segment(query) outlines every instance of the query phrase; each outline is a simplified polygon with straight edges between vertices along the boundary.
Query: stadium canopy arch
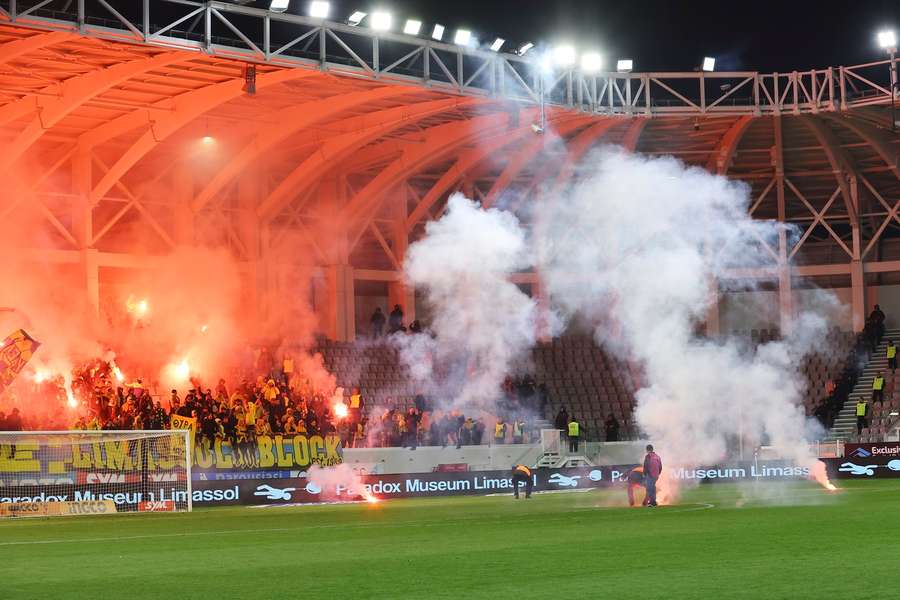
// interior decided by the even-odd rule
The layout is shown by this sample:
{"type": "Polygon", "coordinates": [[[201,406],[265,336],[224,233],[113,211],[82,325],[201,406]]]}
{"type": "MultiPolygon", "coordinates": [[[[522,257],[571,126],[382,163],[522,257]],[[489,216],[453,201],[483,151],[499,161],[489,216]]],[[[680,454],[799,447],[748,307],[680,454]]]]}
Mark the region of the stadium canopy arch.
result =
{"type": "MultiPolygon", "coordinates": [[[[900,282],[900,167],[897,134],[891,130],[890,61],[798,72],[585,73],[574,67],[543,78],[530,59],[220,2],[142,0],[123,13],[103,0],[81,2],[2,0],[0,8],[0,163],[9,176],[0,203],[0,220],[31,214],[35,233],[17,255],[71,270],[96,308],[116,269],[145,269],[178,245],[204,244],[227,248],[241,264],[254,309],[264,311],[266,293],[282,284],[296,263],[312,266],[324,289],[320,306],[325,332],[336,340],[354,339],[356,323],[355,289],[372,284],[386,286],[390,303],[403,304],[409,317],[415,309],[414,290],[407,289],[400,274],[406,248],[442,210],[450,193],[458,189],[487,206],[517,207],[566,187],[591,149],[609,143],[650,155],[666,154],[750,185],[752,216],[795,224],[800,234],[759,245],[766,265],[734,275],[767,281],[778,294],[782,327],[789,328],[795,289],[805,280],[848,289],[855,329],[863,327],[867,286],[900,282]]],[[[539,293],[539,274],[522,272],[516,279],[539,293]]],[[[718,331],[717,316],[711,313],[707,328],[718,331]]]]}

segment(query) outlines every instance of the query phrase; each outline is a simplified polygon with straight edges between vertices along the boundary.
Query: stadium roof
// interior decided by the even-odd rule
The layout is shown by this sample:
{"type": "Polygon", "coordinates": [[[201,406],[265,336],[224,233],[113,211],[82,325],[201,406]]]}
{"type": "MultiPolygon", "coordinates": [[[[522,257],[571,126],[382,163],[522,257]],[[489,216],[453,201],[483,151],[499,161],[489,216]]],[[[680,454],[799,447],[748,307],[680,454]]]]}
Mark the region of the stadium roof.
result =
{"type": "MultiPolygon", "coordinates": [[[[99,251],[101,265],[128,266],[128,239],[136,226],[156,234],[144,250],[158,254],[186,239],[226,245],[243,260],[255,261],[263,243],[274,249],[285,231],[301,232],[317,264],[349,263],[370,271],[398,271],[408,237],[439,212],[450,191],[460,189],[489,206],[503,200],[505,206],[565,184],[591,148],[610,143],[648,154],[671,154],[688,163],[746,181],[751,187],[753,216],[796,222],[803,236],[783,252],[801,266],[798,275],[848,275],[853,259],[885,264],[879,270],[900,270],[900,251],[879,243],[899,230],[900,173],[896,136],[890,132],[885,60],[857,67],[774,75],[753,73],[585,74],[575,69],[558,73],[543,84],[545,107],[540,103],[541,76],[527,77],[533,65],[515,57],[359,30],[285,14],[304,40],[265,37],[260,46],[240,29],[256,18],[275,20],[229,4],[190,2],[186,13],[210,22],[206,32],[176,34],[177,26],[132,24],[125,17],[30,13],[0,27],[0,165],[27,177],[39,202],[26,207],[22,195],[0,204],[0,216],[31,208],[43,214],[48,243],[58,260],[74,260],[85,247],[99,251]],[[354,52],[347,35],[356,36],[397,60],[354,52]],[[347,226],[340,232],[320,228],[326,214],[347,226]],[[337,235],[345,241],[337,252],[320,240],[337,235]],[[87,199],[87,215],[72,210],[78,199],[87,199]],[[542,109],[546,111],[545,134],[536,134],[542,109]],[[311,39],[322,46],[302,48],[311,39]]],[[[775,263],[780,249],[768,247],[775,263]]]]}

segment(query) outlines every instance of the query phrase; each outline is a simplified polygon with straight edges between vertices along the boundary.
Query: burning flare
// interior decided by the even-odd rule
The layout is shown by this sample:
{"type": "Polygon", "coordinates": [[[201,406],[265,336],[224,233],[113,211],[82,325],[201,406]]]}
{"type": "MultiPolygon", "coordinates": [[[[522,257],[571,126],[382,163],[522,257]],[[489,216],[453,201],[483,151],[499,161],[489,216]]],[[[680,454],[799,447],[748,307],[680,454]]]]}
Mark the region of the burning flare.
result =
{"type": "Polygon", "coordinates": [[[339,419],[343,419],[347,417],[348,413],[348,409],[346,405],[340,402],[334,404],[333,409],[335,416],[339,419]]]}
{"type": "Polygon", "coordinates": [[[810,477],[818,483],[828,491],[836,491],[839,489],[832,483],[830,481],[827,474],[825,462],[820,461],[816,461],[810,471],[810,477]]]}
{"type": "Polygon", "coordinates": [[[126,308],[127,312],[139,318],[145,316],[149,309],[149,304],[147,299],[137,299],[132,295],[130,295],[126,301],[126,308]]]}

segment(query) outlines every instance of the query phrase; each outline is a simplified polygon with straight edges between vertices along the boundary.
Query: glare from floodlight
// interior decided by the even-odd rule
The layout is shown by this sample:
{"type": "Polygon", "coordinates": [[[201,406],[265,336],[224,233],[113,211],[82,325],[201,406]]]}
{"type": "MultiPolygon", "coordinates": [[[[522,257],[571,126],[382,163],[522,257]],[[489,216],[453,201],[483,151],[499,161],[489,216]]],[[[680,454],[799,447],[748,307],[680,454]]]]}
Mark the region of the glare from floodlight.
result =
{"type": "Polygon", "coordinates": [[[417,20],[409,19],[406,23],[404,27],[404,33],[408,35],[417,35],[420,33],[422,26],[422,22],[417,20]]]}
{"type": "Polygon", "coordinates": [[[471,39],[471,31],[463,29],[459,29],[455,34],[454,43],[462,46],[466,46],[470,43],[471,39]]]}
{"type": "Polygon", "coordinates": [[[596,72],[601,70],[603,65],[603,57],[599,53],[593,52],[583,54],[581,62],[582,70],[586,72],[596,72]]]}
{"type": "Polygon", "coordinates": [[[702,65],[702,70],[708,72],[713,72],[715,69],[715,58],[711,57],[704,57],[702,65]]]}
{"type": "Polygon", "coordinates": [[[432,38],[438,41],[442,41],[445,31],[445,26],[438,24],[433,27],[432,38]]]}
{"type": "Polygon", "coordinates": [[[877,36],[879,46],[883,49],[889,49],[897,47],[897,40],[895,32],[892,30],[883,30],[878,33],[877,36]]]}
{"type": "Polygon", "coordinates": [[[539,70],[545,74],[549,74],[553,72],[553,68],[554,62],[551,53],[547,52],[540,56],[538,62],[539,70]]]}
{"type": "Polygon", "coordinates": [[[372,29],[380,31],[389,31],[392,25],[392,16],[389,12],[379,11],[372,14],[370,22],[372,29]]]}
{"type": "Polygon", "coordinates": [[[328,17],[330,12],[330,3],[326,1],[315,0],[310,3],[309,10],[309,15],[314,18],[319,18],[324,19],[328,17]]]}
{"type": "Polygon", "coordinates": [[[281,13],[286,11],[289,5],[290,0],[271,0],[269,11],[274,12],[281,13]]]}
{"type": "Polygon", "coordinates": [[[633,67],[633,59],[621,59],[617,61],[617,72],[628,72],[632,71],[633,67]]]}
{"type": "Polygon", "coordinates": [[[351,26],[358,26],[367,15],[367,13],[360,11],[356,11],[349,17],[348,22],[351,26]]]}
{"type": "Polygon", "coordinates": [[[532,49],[533,49],[535,45],[533,43],[529,42],[523,45],[519,48],[517,52],[519,56],[523,56],[532,49]]]}
{"type": "Polygon", "coordinates": [[[495,40],[490,47],[491,50],[498,53],[505,43],[505,39],[501,38],[496,38],[495,40]]]}
{"type": "Polygon", "coordinates": [[[576,61],[576,52],[573,46],[564,45],[553,48],[552,55],[554,64],[564,67],[570,67],[574,65],[576,61]]]}

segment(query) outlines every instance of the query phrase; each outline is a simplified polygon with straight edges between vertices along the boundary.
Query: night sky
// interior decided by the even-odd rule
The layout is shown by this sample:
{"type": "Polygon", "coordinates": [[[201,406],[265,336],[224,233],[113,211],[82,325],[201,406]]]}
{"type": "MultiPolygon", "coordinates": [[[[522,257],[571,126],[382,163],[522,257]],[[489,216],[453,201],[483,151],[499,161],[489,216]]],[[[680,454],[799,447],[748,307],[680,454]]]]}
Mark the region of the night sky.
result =
{"type": "MultiPolygon", "coordinates": [[[[636,71],[689,71],[699,65],[704,55],[717,57],[717,70],[785,71],[864,63],[885,57],[875,42],[876,30],[891,26],[900,32],[900,0],[780,0],[724,0],[717,2],[642,0],[555,0],[385,0],[381,2],[332,0],[332,20],[342,20],[356,9],[371,12],[374,7],[384,7],[393,13],[397,32],[407,17],[423,20],[428,32],[432,23],[439,22],[448,28],[448,37],[458,27],[470,28],[483,44],[502,36],[515,45],[528,41],[550,44],[566,41],[581,49],[596,49],[605,55],[607,65],[618,58],[634,58],[636,71]]],[[[309,0],[292,0],[290,12],[305,14],[309,0]]],[[[255,5],[268,8],[269,0],[259,0],[255,5]]]]}

